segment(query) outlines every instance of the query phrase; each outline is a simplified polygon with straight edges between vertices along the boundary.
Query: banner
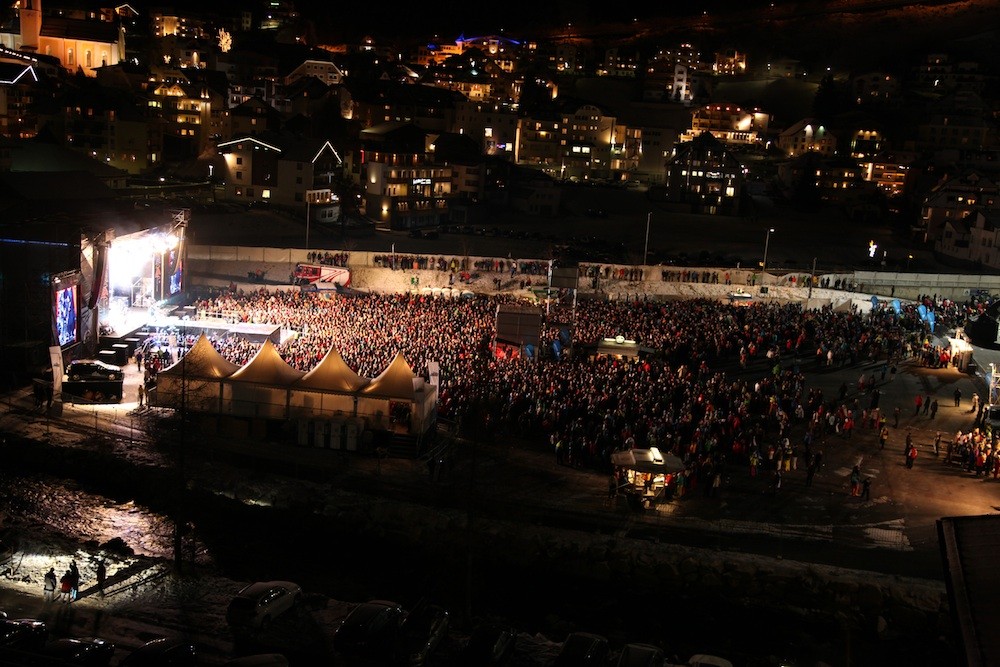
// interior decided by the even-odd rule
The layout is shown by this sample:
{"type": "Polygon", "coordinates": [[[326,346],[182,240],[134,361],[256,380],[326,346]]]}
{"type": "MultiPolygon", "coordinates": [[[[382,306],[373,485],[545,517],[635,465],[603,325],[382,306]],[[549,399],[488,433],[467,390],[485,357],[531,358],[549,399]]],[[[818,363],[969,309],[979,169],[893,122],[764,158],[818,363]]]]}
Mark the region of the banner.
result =
{"type": "Polygon", "coordinates": [[[64,372],[63,363],[62,348],[58,346],[49,346],[50,362],[52,369],[53,393],[61,393],[62,389],[62,381],[64,372]]]}

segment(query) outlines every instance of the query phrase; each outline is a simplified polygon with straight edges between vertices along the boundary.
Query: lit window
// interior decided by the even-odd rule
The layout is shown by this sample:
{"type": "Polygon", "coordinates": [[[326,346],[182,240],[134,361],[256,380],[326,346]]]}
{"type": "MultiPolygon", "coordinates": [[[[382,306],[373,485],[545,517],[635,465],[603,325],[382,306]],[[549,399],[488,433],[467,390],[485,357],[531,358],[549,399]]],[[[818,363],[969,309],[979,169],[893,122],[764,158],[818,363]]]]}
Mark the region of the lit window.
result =
{"type": "Polygon", "coordinates": [[[263,191],[262,189],[261,197],[264,199],[268,199],[271,197],[271,193],[270,189],[264,189],[263,191]]]}

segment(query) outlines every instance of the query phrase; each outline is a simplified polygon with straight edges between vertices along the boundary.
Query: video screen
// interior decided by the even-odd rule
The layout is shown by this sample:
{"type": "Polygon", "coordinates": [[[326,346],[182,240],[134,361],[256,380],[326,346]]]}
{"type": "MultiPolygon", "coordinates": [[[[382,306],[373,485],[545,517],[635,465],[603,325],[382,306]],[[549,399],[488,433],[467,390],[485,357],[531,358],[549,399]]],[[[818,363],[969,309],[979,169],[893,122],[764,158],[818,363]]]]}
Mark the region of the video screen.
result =
{"type": "Polygon", "coordinates": [[[181,254],[178,249],[172,249],[168,254],[166,272],[169,277],[169,291],[170,295],[176,294],[182,290],[183,284],[183,271],[181,254]]]}
{"type": "Polygon", "coordinates": [[[56,290],[54,302],[54,313],[58,343],[62,347],[76,343],[78,339],[78,304],[77,285],[72,285],[68,287],[56,290]]]}

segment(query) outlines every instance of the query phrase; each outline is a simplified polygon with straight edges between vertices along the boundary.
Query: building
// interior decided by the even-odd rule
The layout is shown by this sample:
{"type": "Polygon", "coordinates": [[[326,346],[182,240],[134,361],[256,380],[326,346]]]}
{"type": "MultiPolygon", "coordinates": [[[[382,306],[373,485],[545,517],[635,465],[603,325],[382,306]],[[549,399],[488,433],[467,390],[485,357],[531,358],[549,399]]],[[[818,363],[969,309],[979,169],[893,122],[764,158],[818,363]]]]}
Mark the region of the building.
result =
{"type": "Polygon", "coordinates": [[[17,8],[17,32],[0,33],[0,45],[13,50],[58,58],[64,69],[72,73],[80,71],[89,76],[94,76],[98,67],[116,64],[125,57],[124,31],[119,21],[119,14],[111,11],[63,12],[57,15],[43,13],[42,0],[23,0],[24,5],[17,8]]]}
{"type": "Polygon", "coordinates": [[[763,143],[763,138],[767,135],[769,123],[769,115],[758,110],[746,110],[735,104],[720,102],[703,106],[695,110],[691,119],[691,127],[681,135],[681,142],[689,141],[708,132],[726,145],[758,145],[763,143]]]}
{"type": "Polygon", "coordinates": [[[1000,207],[1000,189],[995,181],[976,170],[968,170],[957,176],[947,176],[934,186],[924,199],[921,208],[920,228],[924,242],[936,242],[942,235],[946,224],[962,220],[976,211],[983,210],[992,216],[1000,207]]]}
{"type": "Polygon", "coordinates": [[[666,166],[666,201],[682,205],[685,210],[696,213],[731,215],[739,214],[745,178],[745,170],[739,159],[720,141],[709,132],[704,132],[690,141],[679,143],[674,154],[666,166]]]}
{"type": "Polygon", "coordinates": [[[731,48],[726,50],[715,53],[715,58],[712,69],[715,74],[725,76],[741,75],[747,72],[747,54],[731,48]]]}
{"type": "Polygon", "coordinates": [[[518,116],[516,110],[510,106],[487,102],[475,102],[466,100],[456,103],[454,123],[450,131],[469,136],[479,143],[483,154],[502,158],[511,161],[515,160],[518,134],[518,116]]]}
{"type": "Polygon", "coordinates": [[[807,118],[799,121],[780,133],[777,140],[777,146],[785,154],[790,157],[795,157],[807,152],[816,152],[825,156],[832,156],[836,151],[836,137],[829,131],[827,127],[814,118],[807,118]]]}
{"type": "Polygon", "coordinates": [[[274,133],[244,135],[219,144],[218,151],[223,157],[224,184],[222,197],[226,200],[247,203],[258,201],[267,202],[273,206],[304,213],[309,205],[314,207],[309,216],[314,219],[326,219],[325,207],[339,207],[339,202],[333,191],[341,175],[343,162],[339,154],[329,141],[302,138],[274,133]]]}
{"type": "Polygon", "coordinates": [[[397,121],[383,124],[362,130],[360,137],[362,149],[359,163],[364,214],[381,228],[403,230],[434,227],[448,221],[449,203],[452,198],[453,167],[437,162],[428,150],[426,131],[414,124],[397,121]]]}

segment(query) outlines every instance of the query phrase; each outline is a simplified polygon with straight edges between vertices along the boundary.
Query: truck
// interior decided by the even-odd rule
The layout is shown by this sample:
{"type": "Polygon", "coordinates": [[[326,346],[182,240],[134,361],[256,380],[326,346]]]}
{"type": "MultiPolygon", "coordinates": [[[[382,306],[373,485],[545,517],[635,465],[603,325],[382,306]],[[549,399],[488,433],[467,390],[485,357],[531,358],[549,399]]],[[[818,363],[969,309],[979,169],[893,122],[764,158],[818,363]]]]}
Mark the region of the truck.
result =
{"type": "Polygon", "coordinates": [[[318,264],[297,263],[293,272],[294,284],[306,287],[310,287],[317,290],[333,290],[339,287],[346,287],[350,285],[351,277],[350,270],[344,267],[318,264]]]}

